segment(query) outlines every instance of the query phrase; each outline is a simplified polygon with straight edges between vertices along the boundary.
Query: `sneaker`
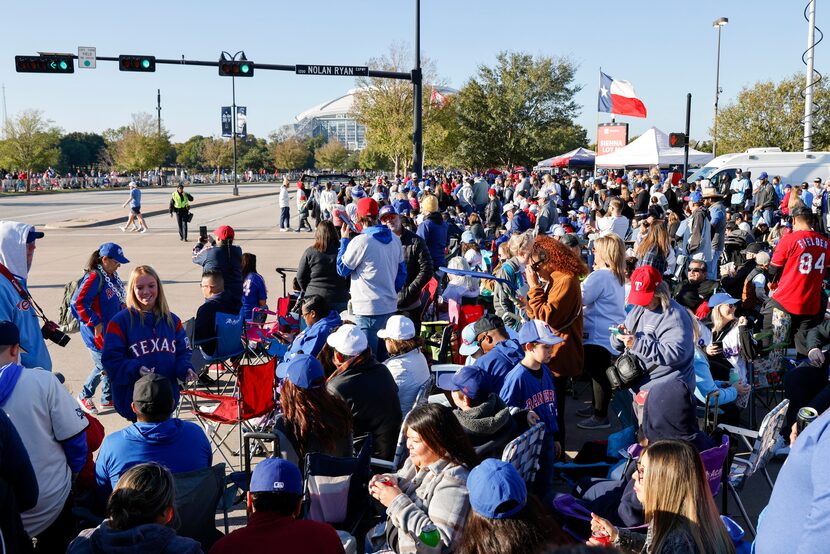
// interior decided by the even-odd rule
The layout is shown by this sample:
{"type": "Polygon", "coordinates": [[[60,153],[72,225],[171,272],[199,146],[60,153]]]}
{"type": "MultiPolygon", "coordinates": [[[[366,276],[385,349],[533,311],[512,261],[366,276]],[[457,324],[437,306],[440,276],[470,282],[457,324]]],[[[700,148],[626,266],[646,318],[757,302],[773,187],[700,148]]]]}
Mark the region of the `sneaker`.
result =
{"type": "Polygon", "coordinates": [[[111,399],[106,401],[102,400],[100,402],[100,407],[103,409],[109,409],[114,408],[114,404],[111,399]]]}
{"type": "Polygon", "coordinates": [[[126,226],[119,226],[119,228],[122,232],[126,232],[127,228],[126,226]]]}
{"type": "Polygon", "coordinates": [[[91,398],[84,398],[78,395],[77,400],[84,412],[85,412],[91,415],[97,415],[99,412],[91,398]]]}
{"type": "Polygon", "coordinates": [[[148,229],[145,227],[143,228],[138,232],[142,233],[146,233],[148,229]]]}
{"type": "Polygon", "coordinates": [[[576,416],[583,418],[587,418],[593,416],[594,410],[593,412],[593,407],[590,403],[588,405],[576,411],[576,416]]]}
{"type": "Polygon", "coordinates": [[[607,429],[611,427],[610,423],[607,417],[605,418],[599,418],[595,416],[592,416],[576,424],[578,428],[588,430],[594,430],[607,429]]]}

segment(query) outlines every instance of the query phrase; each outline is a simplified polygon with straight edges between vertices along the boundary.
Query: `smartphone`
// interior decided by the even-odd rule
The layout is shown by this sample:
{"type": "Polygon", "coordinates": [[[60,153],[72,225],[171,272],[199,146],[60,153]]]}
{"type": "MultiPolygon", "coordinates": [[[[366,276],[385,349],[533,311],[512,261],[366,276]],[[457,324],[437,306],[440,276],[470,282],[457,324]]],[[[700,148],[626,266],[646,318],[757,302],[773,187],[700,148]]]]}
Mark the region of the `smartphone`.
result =
{"type": "Polygon", "coordinates": [[[206,240],[208,236],[207,231],[207,226],[200,226],[199,229],[199,235],[200,239],[204,239],[206,240]]]}
{"type": "Polygon", "coordinates": [[[613,336],[620,336],[622,333],[618,327],[613,325],[609,327],[609,330],[613,336]]]}

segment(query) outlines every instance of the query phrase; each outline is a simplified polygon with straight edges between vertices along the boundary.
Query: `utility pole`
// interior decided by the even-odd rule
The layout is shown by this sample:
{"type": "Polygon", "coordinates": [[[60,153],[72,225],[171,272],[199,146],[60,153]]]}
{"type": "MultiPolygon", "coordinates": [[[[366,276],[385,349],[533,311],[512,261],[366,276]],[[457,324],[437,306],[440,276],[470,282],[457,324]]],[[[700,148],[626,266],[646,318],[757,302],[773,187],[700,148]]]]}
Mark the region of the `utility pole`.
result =
{"type": "Polygon", "coordinates": [[[715,94],[714,109],[714,117],[712,143],[712,149],[713,157],[717,157],[717,134],[718,112],[719,97],[720,93],[719,78],[720,55],[721,49],[721,30],[723,26],[727,25],[729,20],[725,17],[721,17],[713,22],[713,27],[717,29],[718,34],[717,45],[716,72],[715,94]]]}
{"type": "Polygon", "coordinates": [[[413,171],[416,175],[416,183],[422,179],[423,173],[423,148],[422,139],[423,127],[422,116],[423,78],[421,66],[420,45],[420,0],[415,0],[415,66],[412,72],[414,111],[414,121],[413,144],[414,149],[413,160],[413,171]]]}
{"type": "Polygon", "coordinates": [[[813,141],[813,107],[814,85],[816,81],[814,81],[814,60],[815,38],[815,16],[816,0],[811,0],[809,4],[807,49],[805,53],[807,69],[806,78],[806,86],[804,95],[805,99],[804,132],[803,143],[803,150],[806,152],[812,151],[813,141]]]}
{"type": "Polygon", "coordinates": [[[160,137],[161,135],[161,102],[160,89],[157,89],[157,125],[158,127],[157,132],[160,137]]]}
{"type": "Polygon", "coordinates": [[[686,113],[685,130],[684,153],[683,176],[684,183],[688,174],[689,147],[690,133],[690,122],[691,100],[692,96],[691,93],[687,93],[686,113]]]}

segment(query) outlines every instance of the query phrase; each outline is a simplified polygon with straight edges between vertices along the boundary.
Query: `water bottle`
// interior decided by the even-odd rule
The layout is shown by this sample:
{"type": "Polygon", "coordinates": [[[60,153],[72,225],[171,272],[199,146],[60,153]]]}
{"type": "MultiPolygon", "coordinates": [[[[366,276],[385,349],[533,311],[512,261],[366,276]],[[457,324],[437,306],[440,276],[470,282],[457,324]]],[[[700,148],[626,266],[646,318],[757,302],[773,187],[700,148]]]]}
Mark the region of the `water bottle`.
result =
{"type": "MultiPolygon", "coordinates": [[[[740,395],[735,399],[735,405],[741,408],[745,408],[748,404],[750,395],[749,393],[740,395]]],[[[742,380],[741,377],[740,372],[737,368],[733,367],[730,370],[730,384],[734,385],[742,380]]]]}
{"type": "Polygon", "coordinates": [[[417,552],[432,553],[437,553],[441,551],[441,537],[439,532],[435,525],[430,522],[423,527],[419,537],[417,552]]]}

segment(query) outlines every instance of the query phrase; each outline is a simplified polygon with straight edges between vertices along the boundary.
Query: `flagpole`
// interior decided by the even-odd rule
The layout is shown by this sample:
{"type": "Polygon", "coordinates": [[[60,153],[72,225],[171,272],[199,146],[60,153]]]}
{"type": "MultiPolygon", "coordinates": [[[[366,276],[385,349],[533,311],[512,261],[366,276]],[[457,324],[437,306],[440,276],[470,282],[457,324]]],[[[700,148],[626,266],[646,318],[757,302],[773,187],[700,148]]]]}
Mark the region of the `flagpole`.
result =
{"type": "MultiPolygon", "coordinates": [[[[596,114],[596,125],[595,129],[596,133],[595,150],[595,162],[594,166],[593,177],[596,178],[597,165],[596,164],[596,158],[598,154],[599,131],[598,131],[600,116],[599,105],[597,105],[596,114]]],[[[602,76],[601,66],[599,67],[598,84],[598,95],[601,88],[602,76]]]]}

